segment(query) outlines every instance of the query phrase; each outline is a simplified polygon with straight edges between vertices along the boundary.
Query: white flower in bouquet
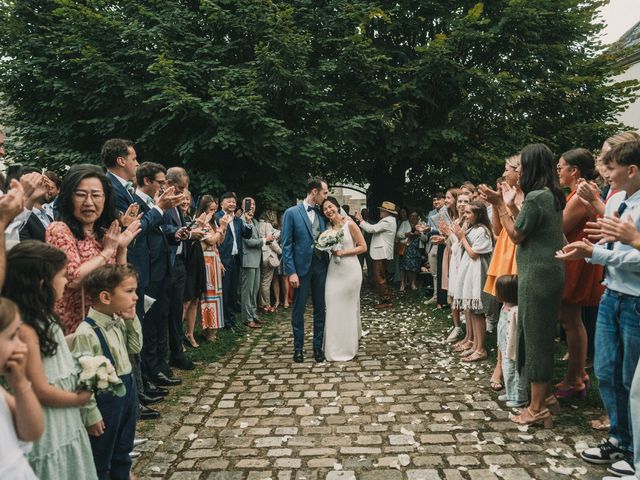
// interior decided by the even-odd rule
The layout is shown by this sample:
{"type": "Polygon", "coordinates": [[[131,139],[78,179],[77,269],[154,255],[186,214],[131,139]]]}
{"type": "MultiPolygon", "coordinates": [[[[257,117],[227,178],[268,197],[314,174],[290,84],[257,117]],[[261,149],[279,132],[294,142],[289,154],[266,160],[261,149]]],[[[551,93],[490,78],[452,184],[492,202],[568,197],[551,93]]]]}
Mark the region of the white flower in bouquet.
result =
{"type": "MultiPolygon", "coordinates": [[[[321,233],[314,245],[314,247],[320,251],[328,251],[330,252],[342,249],[342,243],[344,239],[344,233],[343,229],[336,230],[332,229],[328,229],[321,233]]],[[[333,255],[334,262],[339,263],[341,258],[333,255]]]]}
{"type": "Polygon", "coordinates": [[[99,394],[109,392],[121,397],[126,393],[126,388],[118,376],[112,363],[104,356],[95,356],[85,355],[78,358],[78,362],[81,369],[78,381],[78,388],[99,394]]]}

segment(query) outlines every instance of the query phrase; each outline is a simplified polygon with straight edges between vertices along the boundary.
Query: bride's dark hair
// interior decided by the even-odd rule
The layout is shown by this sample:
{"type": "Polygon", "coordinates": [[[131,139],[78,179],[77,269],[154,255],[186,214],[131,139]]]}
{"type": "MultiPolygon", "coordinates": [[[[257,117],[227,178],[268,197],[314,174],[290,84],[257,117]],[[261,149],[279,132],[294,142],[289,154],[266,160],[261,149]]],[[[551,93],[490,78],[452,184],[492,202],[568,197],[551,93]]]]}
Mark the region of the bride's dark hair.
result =
{"type": "Polygon", "coordinates": [[[322,215],[326,217],[324,214],[324,206],[326,202],[329,202],[333,204],[338,210],[339,213],[341,208],[341,207],[339,203],[335,197],[329,196],[328,196],[326,200],[323,201],[320,207],[320,212],[321,210],[322,215]]]}

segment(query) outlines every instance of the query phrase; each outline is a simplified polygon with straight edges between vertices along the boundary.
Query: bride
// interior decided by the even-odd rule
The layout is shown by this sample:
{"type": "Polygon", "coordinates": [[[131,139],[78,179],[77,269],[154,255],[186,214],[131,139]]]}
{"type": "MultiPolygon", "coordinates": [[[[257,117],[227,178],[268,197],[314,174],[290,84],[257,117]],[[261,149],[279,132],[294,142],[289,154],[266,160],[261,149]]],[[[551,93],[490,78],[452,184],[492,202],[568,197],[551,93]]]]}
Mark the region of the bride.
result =
{"type": "Polygon", "coordinates": [[[344,238],[341,249],[332,252],[332,256],[338,257],[338,262],[332,258],[329,264],[325,287],[326,318],[325,323],[324,346],[324,353],[327,360],[332,361],[348,361],[355,357],[358,351],[358,344],[361,333],[360,308],[360,291],[362,280],[362,270],[357,255],[366,252],[367,248],[364,238],[358,226],[348,217],[343,217],[340,213],[340,208],[336,198],[328,197],[322,204],[323,215],[329,220],[331,229],[344,231],[344,238]]]}

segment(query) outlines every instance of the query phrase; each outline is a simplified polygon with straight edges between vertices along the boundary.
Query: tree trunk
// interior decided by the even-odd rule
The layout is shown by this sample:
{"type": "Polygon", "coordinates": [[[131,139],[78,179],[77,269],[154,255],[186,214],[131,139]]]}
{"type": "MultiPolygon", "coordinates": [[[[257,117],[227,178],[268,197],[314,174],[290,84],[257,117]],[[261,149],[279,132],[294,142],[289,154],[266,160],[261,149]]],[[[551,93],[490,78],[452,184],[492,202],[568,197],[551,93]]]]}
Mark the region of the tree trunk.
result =
{"type": "Polygon", "coordinates": [[[370,179],[370,183],[367,196],[367,206],[369,210],[370,219],[374,222],[379,219],[379,214],[378,207],[385,201],[393,202],[396,206],[396,210],[400,209],[403,199],[405,179],[403,172],[401,175],[396,172],[389,173],[388,168],[380,168],[370,179]]]}

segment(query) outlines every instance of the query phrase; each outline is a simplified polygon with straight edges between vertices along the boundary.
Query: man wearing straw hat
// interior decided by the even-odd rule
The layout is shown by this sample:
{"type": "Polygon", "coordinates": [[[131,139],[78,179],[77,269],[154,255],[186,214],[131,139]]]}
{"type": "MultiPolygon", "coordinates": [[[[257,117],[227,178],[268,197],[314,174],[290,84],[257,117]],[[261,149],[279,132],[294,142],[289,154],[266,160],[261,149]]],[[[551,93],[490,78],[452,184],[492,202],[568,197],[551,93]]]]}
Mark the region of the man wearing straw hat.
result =
{"type": "Polygon", "coordinates": [[[388,261],[393,259],[394,251],[394,244],[397,227],[396,218],[397,213],[395,204],[385,200],[379,208],[381,220],[375,224],[371,224],[363,220],[359,212],[356,212],[355,217],[361,229],[366,232],[372,234],[370,250],[370,255],[373,262],[373,277],[379,297],[379,302],[374,308],[382,309],[392,307],[391,299],[386,280],[386,273],[388,261]]]}

